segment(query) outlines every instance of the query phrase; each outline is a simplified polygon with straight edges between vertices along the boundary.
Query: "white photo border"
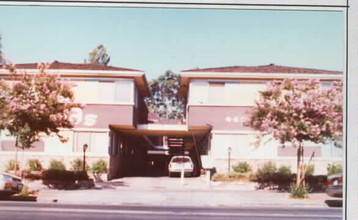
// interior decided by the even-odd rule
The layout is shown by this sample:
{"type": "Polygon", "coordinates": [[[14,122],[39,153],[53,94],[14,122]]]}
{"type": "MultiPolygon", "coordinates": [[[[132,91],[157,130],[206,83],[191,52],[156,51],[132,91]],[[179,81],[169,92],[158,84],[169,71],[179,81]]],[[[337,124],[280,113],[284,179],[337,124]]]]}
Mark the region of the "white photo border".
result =
{"type": "Polygon", "coordinates": [[[344,178],[343,219],[349,220],[358,219],[358,195],[357,191],[358,185],[358,137],[358,119],[358,103],[357,99],[358,93],[358,79],[357,72],[358,68],[357,44],[358,40],[357,36],[358,22],[358,18],[357,14],[358,6],[356,0],[134,0],[118,1],[106,0],[102,1],[90,0],[79,0],[75,1],[69,0],[65,0],[59,1],[55,0],[39,1],[21,1],[1,0],[0,6],[60,6],[83,7],[111,7],[156,8],[182,8],[205,9],[239,9],[280,10],[286,10],[335,11],[341,11],[344,15],[344,35],[345,39],[344,44],[345,51],[344,58],[345,63],[343,71],[344,73],[344,95],[345,99],[344,104],[344,144],[345,148],[344,157],[344,178]]]}

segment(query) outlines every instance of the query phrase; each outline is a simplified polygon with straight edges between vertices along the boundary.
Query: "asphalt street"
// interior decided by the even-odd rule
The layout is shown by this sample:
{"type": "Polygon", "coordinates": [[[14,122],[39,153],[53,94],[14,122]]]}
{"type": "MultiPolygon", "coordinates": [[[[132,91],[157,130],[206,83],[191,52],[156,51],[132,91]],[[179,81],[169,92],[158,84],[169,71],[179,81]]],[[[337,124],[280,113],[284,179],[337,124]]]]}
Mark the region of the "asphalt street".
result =
{"type": "Polygon", "coordinates": [[[31,219],[42,220],[49,219],[53,220],[60,219],[84,219],[88,220],[95,219],[115,219],[134,220],[138,219],[157,220],[168,219],[175,220],[204,219],[208,220],[220,219],[261,220],[300,219],[321,220],[342,219],[342,208],[300,208],[294,207],[290,208],[286,207],[237,207],[233,208],[225,207],[199,207],[177,206],[140,206],[133,205],[129,206],[117,205],[89,205],[34,203],[24,202],[0,202],[0,219],[31,219]]]}

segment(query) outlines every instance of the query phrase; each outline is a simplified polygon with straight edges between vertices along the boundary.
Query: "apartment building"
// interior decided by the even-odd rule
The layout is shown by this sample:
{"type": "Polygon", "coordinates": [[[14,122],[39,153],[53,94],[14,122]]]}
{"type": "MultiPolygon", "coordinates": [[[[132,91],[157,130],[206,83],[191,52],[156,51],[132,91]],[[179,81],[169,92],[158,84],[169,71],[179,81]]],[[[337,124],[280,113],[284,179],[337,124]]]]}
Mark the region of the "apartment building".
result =
{"type": "MultiPolygon", "coordinates": [[[[188,70],[180,72],[180,96],[187,98],[186,120],[189,127],[211,126],[210,137],[206,150],[201,156],[203,166],[214,167],[220,171],[228,171],[233,164],[240,161],[246,161],[251,163],[255,167],[259,166],[265,161],[275,161],[277,165],[290,165],[293,172],[296,170],[296,149],[290,146],[283,147],[276,141],[268,137],[262,140],[260,146],[254,145],[258,133],[245,125],[255,101],[259,96],[259,91],[265,90],[267,82],[274,80],[280,80],[289,78],[294,79],[320,79],[323,87],[330,86],[332,82],[342,80],[343,73],[338,71],[331,71],[315,69],[301,68],[281,66],[272,64],[261,66],[238,66],[188,70]],[[231,165],[227,164],[230,159],[231,165]]],[[[324,144],[304,143],[305,149],[305,157],[307,162],[313,155],[311,163],[315,165],[315,174],[326,174],[326,168],[328,163],[337,162],[342,162],[343,149],[335,147],[333,143],[324,144]]]]}
{"type": "MultiPolygon", "coordinates": [[[[170,158],[174,155],[189,155],[193,160],[195,167],[194,175],[199,175],[201,168],[214,168],[220,172],[227,172],[236,162],[247,161],[255,168],[267,161],[275,161],[277,165],[289,165],[294,173],[296,166],[296,149],[290,146],[283,147],[275,140],[268,138],[264,139],[259,146],[254,145],[258,132],[245,125],[255,101],[259,96],[259,91],[264,90],[268,81],[287,79],[320,79],[323,87],[329,87],[332,82],[342,80],[343,72],[281,66],[272,64],[261,66],[240,66],[185,70],[180,73],[180,85],[179,96],[187,99],[185,120],[165,122],[158,120],[148,120],[148,111],[143,99],[150,96],[147,81],[143,71],[95,64],[75,64],[54,61],[47,71],[69,80],[77,86],[73,88],[77,101],[84,104],[84,109],[74,109],[72,116],[77,122],[72,130],[62,130],[62,134],[69,139],[67,143],[61,143],[56,136],[45,137],[32,148],[16,154],[23,165],[29,159],[38,158],[46,168],[51,159],[61,159],[70,169],[70,161],[83,156],[83,145],[87,144],[89,147],[86,153],[89,164],[98,159],[106,159],[109,163],[108,179],[137,175],[145,175],[148,170],[160,170],[165,175],[170,158]]],[[[304,143],[306,162],[312,157],[311,163],[315,165],[315,174],[326,174],[327,163],[342,162],[343,149],[335,147],[333,143],[322,144],[304,143]]],[[[0,168],[4,168],[9,160],[14,159],[16,152],[14,139],[2,131],[0,138],[0,168]]],[[[36,63],[30,64],[17,64],[17,70],[30,73],[38,72],[36,63]]],[[[9,81],[9,72],[3,68],[0,72],[0,78],[9,81]]]]}
{"type": "MultiPolygon", "coordinates": [[[[46,167],[51,159],[57,159],[62,160],[70,169],[70,162],[77,158],[82,158],[83,152],[83,145],[87,143],[88,147],[86,154],[90,165],[93,160],[102,159],[108,160],[109,156],[108,152],[109,146],[110,125],[114,125],[118,127],[124,127],[129,129],[134,128],[140,123],[146,123],[148,114],[146,106],[143,98],[149,96],[149,92],[146,78],[143,71],[118,67],[107,66],[95,64],[77,64],[54,61],[49,67],[47,72],[59,75],[60,77],[72,81],[70,82],[76,86],[73,88],[77,102],[84,104],[84,109],[74,109],[72,116],[76,122],[74,128],[70,130],[63,130],[62,134],[69,139],[67,143],[61,143],[56,136],[45,137],[39,142],[35,143],[35,147],[29,149],[23,152],[18,152],[19,161],[26,165],[27,160],[37,158],[46,167]]],[[[7,135],[3,130],[0,137],[0,159],[2,169],[7,164],[9,160],[14,159],[16,150],[14,138],[7,135]]],[[[28,64],[16,64],[18,72],[36,73],[39,71],[36,63],[30,63],[28,64]]],[[[9,81],[9,71],[0,68],[0,78],[9,81]]]]}

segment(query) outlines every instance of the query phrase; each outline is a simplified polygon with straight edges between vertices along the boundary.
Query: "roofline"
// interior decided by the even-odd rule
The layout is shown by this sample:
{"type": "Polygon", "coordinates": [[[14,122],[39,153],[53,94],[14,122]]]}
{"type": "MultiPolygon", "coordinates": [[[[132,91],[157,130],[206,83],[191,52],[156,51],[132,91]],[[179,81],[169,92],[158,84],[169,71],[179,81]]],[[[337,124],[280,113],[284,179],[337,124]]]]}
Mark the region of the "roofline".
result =
{"type": "Polygon", "coordinates": [[[179,72],[180,82],[179,97],[185,97],[187,96],[189,80],[194,79],[203,79],[207,80],[214,79],[224,79],[228,80],[235,79],[262,79],[266,80],[295,79],[308,79],[317,78],[321,80],[327,80],[332,81],[343,80],[343,72],[340,74],[328,74],[306,73],[263,73],[255,72],[257,73],[233,72],[181,72],[180,74],[179,72]]]}
{"type": "MultiPolygon", "coordinates": [[[[117,75],[131,75],[131,76],[144,74],[144,72],[143,71],[135,70],[131,71],[117,70],[90,70],[72,69],[46,69],[46,72],[51,73],[55,73],[66,76],[79,75],[88,75],[105,74],[112,75],[110,76],[117,75]],[[70,73],[75,73],[73,74],[70,73]]],[[[27,73],[38,73],[40,69],[33,69],[19,68],[16,70],[20,71],[24,71],[27,73]]],[[[0,69],[0,73],[9,73],[9,70],[5,69],[0,69]]]]}
{"type": "MultiPolygon", "coordinates": [[[[72,77],[74,78],[79,77],[83,77],[106,78],[134,78],[136,83],[141,91],[144,97],[150,97],[151,95],[149,90],[149,86],[144,72],[137,70],[130,71],[112,70],[83,70],[77,69],[73,70],[69,69],[46,69],[46,73],[57,74],[61,77],[72,77]]],[[[23,71],[27,73],[32,74],[39,73],[39,69],[26,69],[20,68],[16,70],[23,71]]],[[[0,69],[0,76],[11,76],[12,74],[6,69],[0,69]]]]}
{"type": "Polygon", "coordinates": [[[254,73],[248,73],[242,72],[238,73],[232,72],[181,72],[180,74],[181,78],[216,78],[214,79],[222,78],[229,79],[227,78],[237,79],[241,78],[246,79],[284,79],[288,78],[293,79],[304,79],[315,78],[331,80],[338,80],[343,78],[343,71],[342,74],[328,74],[306,73],[258,73],[260,72],[254,73]]]}

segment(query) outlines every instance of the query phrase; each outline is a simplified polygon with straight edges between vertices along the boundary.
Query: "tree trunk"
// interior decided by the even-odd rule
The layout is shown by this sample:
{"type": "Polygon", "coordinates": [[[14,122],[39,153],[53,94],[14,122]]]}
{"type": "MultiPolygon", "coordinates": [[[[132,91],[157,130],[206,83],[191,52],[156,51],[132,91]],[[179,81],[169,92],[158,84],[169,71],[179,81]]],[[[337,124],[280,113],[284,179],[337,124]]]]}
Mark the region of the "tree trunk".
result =
{"type": "Polygon", "coordinates": [[[304,156],[303,158],[304,151],[303,146],[301,142],[299,142],[299,145],[297,151],[297,165],[296,182],[296,189],[297,189],[304,185],[304,181],[305,177],[304,174],[302,167],[302,166],[304,162],[304,156]]]}
{"type": "Polygon", "coordinates": [[[21,160],[19,166],[19,170],[21,178],[23,178],[23,171],[24,157],[24,150],[22,147],[21,152],[21,160]]]}
{"type": "Polygon", "coordinates": [[[17,171],[18,161],[18,142],[16,138],[15,147],[15,154],[14,169],[14,174],[17,175],[17,171]]]}
{"type": "Polygon", "coordinates": [[[301,172],[301,186],[305,186],[305,178],[306,168],[307,168],[304,163],[304,148],[300,143],[301,147],[301,160],[302,158],[301,165],[302,167],[301,172]]]}
{"type": "Polygon", "coordinates": [[[301,171],[300,173],[301,157],[301,148],[300,150],[301,145],[299,145],[297,149],[297,164],[296,179],[296,188],[298,188],[300,181],[301,175],[300,177],[301,171]]]}

